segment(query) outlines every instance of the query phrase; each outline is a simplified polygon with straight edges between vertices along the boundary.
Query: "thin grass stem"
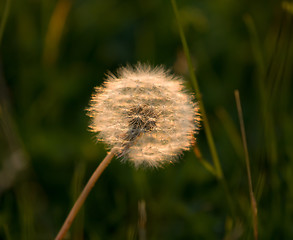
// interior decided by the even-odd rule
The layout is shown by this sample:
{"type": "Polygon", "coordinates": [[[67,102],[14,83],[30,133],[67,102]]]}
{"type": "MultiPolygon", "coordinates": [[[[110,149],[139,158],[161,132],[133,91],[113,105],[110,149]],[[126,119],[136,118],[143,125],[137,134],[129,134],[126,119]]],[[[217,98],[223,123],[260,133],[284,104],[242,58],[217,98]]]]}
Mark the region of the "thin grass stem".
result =
{"type": "Polygon", "coordinates": [[[70,227],[77,214],[84,203],[87,197],[102,173],[109,164],[114,156],[114,150],[112,150],[104,159],[99,165],[87,183],[82,192],[76,201],[74,205],[66,219],[63,225],[55,239],[55,240],[59,240],[63,239],[70,227]]]}
{"type": "Polygon", "coordinates": [[[188,46],[187,43],[184,33],[179,14],[177,5],[175,0],[171,0],[171,1],[175,15],[178,25],[180,35],[184,51],[187,61],[191,79],[195,92],[197,100],[198,100],[201,113],[204,127],[206,134],[208,143],[211,153],[216,172],[219,179],[223,179],[223,175],[221,165],[219,160],[218,155],[213,138],[208,120],[202,98],[198,83],[192,64],[188,46]]]}
{"type": "Polygon", "coordinates": [[[244,123],[243,119],[243,115],[240,98],[239,91],[235,89],[234,95],[235,93],[235,98],[237,107],[240,125],[241,132],[243,145],[245,157],[246,168],[247,170],[248,182],[250,197],[252,211],[252,215],[254,234],[254,239],[257,240],[258,238],[257,209],[257,205],[253,191],[253,190],[250,167],[250,163],[247,145],[246,135],[244,123]]]}

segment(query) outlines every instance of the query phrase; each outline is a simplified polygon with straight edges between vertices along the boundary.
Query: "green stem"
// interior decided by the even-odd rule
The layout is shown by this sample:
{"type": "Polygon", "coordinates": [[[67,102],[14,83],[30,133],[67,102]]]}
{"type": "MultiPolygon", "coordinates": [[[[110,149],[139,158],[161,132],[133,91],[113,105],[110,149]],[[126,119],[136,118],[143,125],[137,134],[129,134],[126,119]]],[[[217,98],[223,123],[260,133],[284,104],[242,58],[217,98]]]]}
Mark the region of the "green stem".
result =
{"type": "Polygon", "coordinates": [[[175,0],[171,0],[176,19],[178,24],[179,30],[180,35],[184,51],[187,61],[192,82],[196,95],[197,100],[198,100],[201,113],[204,127],[206,134],[208,143],[211,153],[214,165],[216,170],[217,176],[219,179],[223,179],[223,175],[221,165],[218,156],[217,152],[213,138],[208,120],[200,91],[196,76],[195,75],[191,60],[190,53],[189,55],[189,50],[180,19],[178,9],[175,0]]]}

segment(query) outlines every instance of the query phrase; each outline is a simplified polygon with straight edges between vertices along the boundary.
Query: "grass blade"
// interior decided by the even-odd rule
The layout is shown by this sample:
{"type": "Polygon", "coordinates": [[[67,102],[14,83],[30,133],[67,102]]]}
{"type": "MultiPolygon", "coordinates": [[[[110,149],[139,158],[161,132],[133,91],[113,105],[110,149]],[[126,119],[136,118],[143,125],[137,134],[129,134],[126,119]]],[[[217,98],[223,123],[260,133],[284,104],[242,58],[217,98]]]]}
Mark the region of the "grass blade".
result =
{"type": "Polygon", "coordinates": [[[178,9],[175,0],[171,0],[171,1],[175,15],[178,25],[180,35],[184,51],[187,61],[191,79],[195,92],[197,100],[198,100],[201,113],[204,127],[207,138],[208,143],[211,153],[216,172],[219,179],[223,179],[223,175],[221,165],[219,160],[218,155],[213,138],[208,120],[205,110],[200,91],[196,76],[194,72],[188,46],[187,43],[182,26],[179,15],[178,9]]]}

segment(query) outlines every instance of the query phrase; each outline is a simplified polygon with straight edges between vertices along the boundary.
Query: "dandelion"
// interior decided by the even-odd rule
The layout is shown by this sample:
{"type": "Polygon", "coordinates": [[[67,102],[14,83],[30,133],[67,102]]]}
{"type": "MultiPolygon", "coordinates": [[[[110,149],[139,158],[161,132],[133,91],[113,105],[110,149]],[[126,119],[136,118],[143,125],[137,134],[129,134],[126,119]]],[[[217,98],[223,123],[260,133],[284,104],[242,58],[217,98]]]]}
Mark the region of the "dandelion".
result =
{"type": "Polygon", "coordinates": [[[88,182],[71,210],[57,236],[55,239],[59,240],[63,239],[76,215],[99,177],[115,155],[124,161],[129,160],[137,167],[143,166],[160,167],[165,163],[175,161],[180,154],[191,146],[195,139],[194,137],[199,125],[199,111],[197,106],[194,102],[193,96],[185,91],[182,79],[173,75],[162,67],[158,67],[153,69],[149,66],[138,63],[135,67],[128,66],[119,69],[116,76],[113,74],[108,74],[104,86],[96,88],[96,92],[92,97],[88,113],[92,120],[90,127],[91,131],[97,133],[97,138],[107,143],[111,150],[95,171],[88,182]]]}
{"type": "Polygon", "coordinates": [[[89,110],[89,116],[92,117],[91,130],[98,133],[97,138],[106,142],[110,148],[116,150],[116,155],[124,161],[129,160],[137,167],[143,166],[160,167],[165,163],[174,161],[181,152],[188,149],[194,141],[194,134],[198,128],[199,116],[197,105],[193,101],[193,97],[184,90],[183,81],[182,79],[171,74],[162,67],[158,67],[153,69],[147,65],[139,64],[133,67],[129,66],[120,68],[116,76],[110,73],[107,77],[104,86],[96,88],[96,92],[93,96],[89,110]]]}

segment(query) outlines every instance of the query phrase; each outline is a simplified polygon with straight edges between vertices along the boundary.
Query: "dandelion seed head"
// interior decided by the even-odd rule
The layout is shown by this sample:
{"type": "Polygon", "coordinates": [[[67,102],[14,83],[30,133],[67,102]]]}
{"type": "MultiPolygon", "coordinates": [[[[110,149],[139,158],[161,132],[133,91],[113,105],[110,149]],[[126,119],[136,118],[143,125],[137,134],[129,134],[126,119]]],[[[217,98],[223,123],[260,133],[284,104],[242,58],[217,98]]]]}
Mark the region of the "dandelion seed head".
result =
{"type": "Polygon", "coordinates": [[[185,91],[182,79],[173,75],[162,67],[151,68],[150,66],[139,63],[133,67],[129,66],[120,68],[115,75],[109,72],[103,87],[97,87],[95,92],[92,97],[88,113],[92,120],[90,127],[91,131],[96,132],[98,139],[107,143],[110,148],[115,148],[116,155],[124,161],[129,160],[137,167],[144,166],[159,167],[166,163],[175,161],[182,152],[189,149],[195,139],[194,135],[198,129],[199,125],[199,110],[197,105],[194,101],[193,96],[185,91]]]}

